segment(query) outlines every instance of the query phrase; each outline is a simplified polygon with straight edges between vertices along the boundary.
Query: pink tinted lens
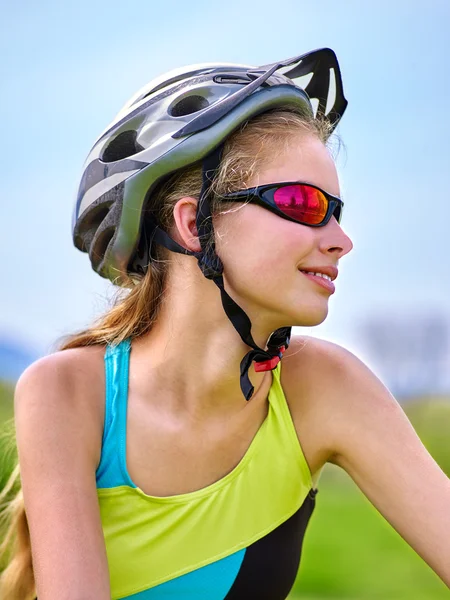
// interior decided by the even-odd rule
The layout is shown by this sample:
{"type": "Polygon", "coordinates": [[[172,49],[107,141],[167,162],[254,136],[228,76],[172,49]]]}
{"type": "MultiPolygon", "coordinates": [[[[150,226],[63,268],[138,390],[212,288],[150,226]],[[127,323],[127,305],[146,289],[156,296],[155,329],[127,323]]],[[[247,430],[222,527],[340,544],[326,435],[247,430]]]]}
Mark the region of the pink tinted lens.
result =
{"type": "Polygon", "coordinates": [[[282,187],[276,190],[274,194],[274,200],[278,208],[287,215],[303,223],[313,225],[320,224],[323,220],[326,214],[328,206],[328,202],[325,196],[318,190],[306,185],[299,184],[282,187]]]}

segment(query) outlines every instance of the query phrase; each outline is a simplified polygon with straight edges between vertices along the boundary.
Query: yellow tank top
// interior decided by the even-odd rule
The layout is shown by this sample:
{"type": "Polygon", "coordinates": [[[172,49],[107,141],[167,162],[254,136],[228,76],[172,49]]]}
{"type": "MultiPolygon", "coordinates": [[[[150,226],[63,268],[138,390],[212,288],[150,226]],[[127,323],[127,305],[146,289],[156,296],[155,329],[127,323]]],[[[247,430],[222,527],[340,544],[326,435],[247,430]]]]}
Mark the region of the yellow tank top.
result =
{"type": "Polygon", "coordinates": [[[314,508],[316,494],[308,465],[303,454],[280,381],[281,361],[273,371],[268,414],[239,464],[222,479],[194,492],[164,497],[149,496],[137,487],[131,479],[126,466],[126,420],[130,339],[116,346],[108,346],[105,353],[106,391],[105,420],[101,459],[96,475],[102,525],[105,539],[110,575],[112,599],[153,600],[171,599],[190,600],[233,600],[254,598],[272,600],[286,598],[297,574],[304,532],[314,508]]]}

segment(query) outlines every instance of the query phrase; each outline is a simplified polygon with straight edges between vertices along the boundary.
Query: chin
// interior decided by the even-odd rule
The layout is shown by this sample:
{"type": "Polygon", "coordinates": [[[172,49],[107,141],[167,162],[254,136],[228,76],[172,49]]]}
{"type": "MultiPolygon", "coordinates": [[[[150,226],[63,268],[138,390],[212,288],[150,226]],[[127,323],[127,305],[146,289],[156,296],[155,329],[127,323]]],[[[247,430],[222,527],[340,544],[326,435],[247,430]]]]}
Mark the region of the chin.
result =
{"type": "Polygon", "coordinates": [[[324,322],[328,315],[328,305],[326,308],[322,307],[312,308],[308,311],[304,310],[301,314],[296,314],[293,320],[293,326],[298,326],[311,327],[319,325],[324,322]]]}

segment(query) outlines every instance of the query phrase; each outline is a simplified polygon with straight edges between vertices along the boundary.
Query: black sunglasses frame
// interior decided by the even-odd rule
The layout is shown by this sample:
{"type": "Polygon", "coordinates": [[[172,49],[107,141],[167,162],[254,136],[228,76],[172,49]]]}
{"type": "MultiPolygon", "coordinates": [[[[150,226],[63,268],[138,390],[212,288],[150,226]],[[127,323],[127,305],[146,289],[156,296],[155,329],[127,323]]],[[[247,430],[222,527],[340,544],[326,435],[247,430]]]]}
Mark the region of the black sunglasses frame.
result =
{"type": "Polygon", "coordinates": [[[225,202],[242,202],[247,200],[263,207],[269,210],[275,214],[287,220],[300,224],[312,227],[320,227],[325,226],[334,215],[338,223],[341,223],[344,203],[339,197],[330,194],[313,184],[305,182],[295,181],[293,182],[286,182],[267,184],[230,193],[220,197],[225,202]],[[300,221],[284,213],[276,204],[274,200],[274,195],[277,190],[281,188],[294,185],[300,185],[310,187],[316,189],[321,192],[326,199],[328,204],[326,213],[323,220],[320,223],[312,224],[300,221]]]}

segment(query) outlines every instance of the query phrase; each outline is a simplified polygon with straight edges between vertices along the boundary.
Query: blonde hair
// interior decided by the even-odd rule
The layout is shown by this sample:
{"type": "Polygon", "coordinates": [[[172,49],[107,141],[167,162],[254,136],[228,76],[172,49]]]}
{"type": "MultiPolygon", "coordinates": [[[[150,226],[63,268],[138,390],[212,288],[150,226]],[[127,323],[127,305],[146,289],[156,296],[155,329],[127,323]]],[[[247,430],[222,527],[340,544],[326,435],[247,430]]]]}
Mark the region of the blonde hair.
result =
{"type": "MultiPolygon", "coordinates": [[[[285,149],[300,132],[316,136],[330,149],[331,129],[327,119],[314,119],[289,107],[271,110],[248,121],[229,137],[225,144],[221,164],[213,185],[213,190],[218,199],[213,198],[211,208],[213,216],[224,210],[224,205],[219,201],[221,195],[243,188],[259,169],[270,160],[273,153],[285,149]]],[[[112,307],[87,329],[65,337],[56,349],[61,350],[94,345],[116,344],[127,338],[137,338],[148,333],[157,319],[161,305],[168,271],[168,251],[157,244],[153,251],[154,260],[151,261],[145,274],[134,279],[127,288],[118,289],[112,307]]],[[[0,597],[4,600],[33,600],[36,596],[29,532],[20,482],[20,469],[18,461],[7,483],[0,495],[0,514],[8,524],[5,538],[0,548],[0,557],[7,565],[0,579],[0,597]]],[[[175,174],[157,188],[152,205],[157,207],[160,222],[167,232],[173,227],[173,206],[183,196],[199,197],[202,183],[201,165],[195,165],[175,174]]]]}

